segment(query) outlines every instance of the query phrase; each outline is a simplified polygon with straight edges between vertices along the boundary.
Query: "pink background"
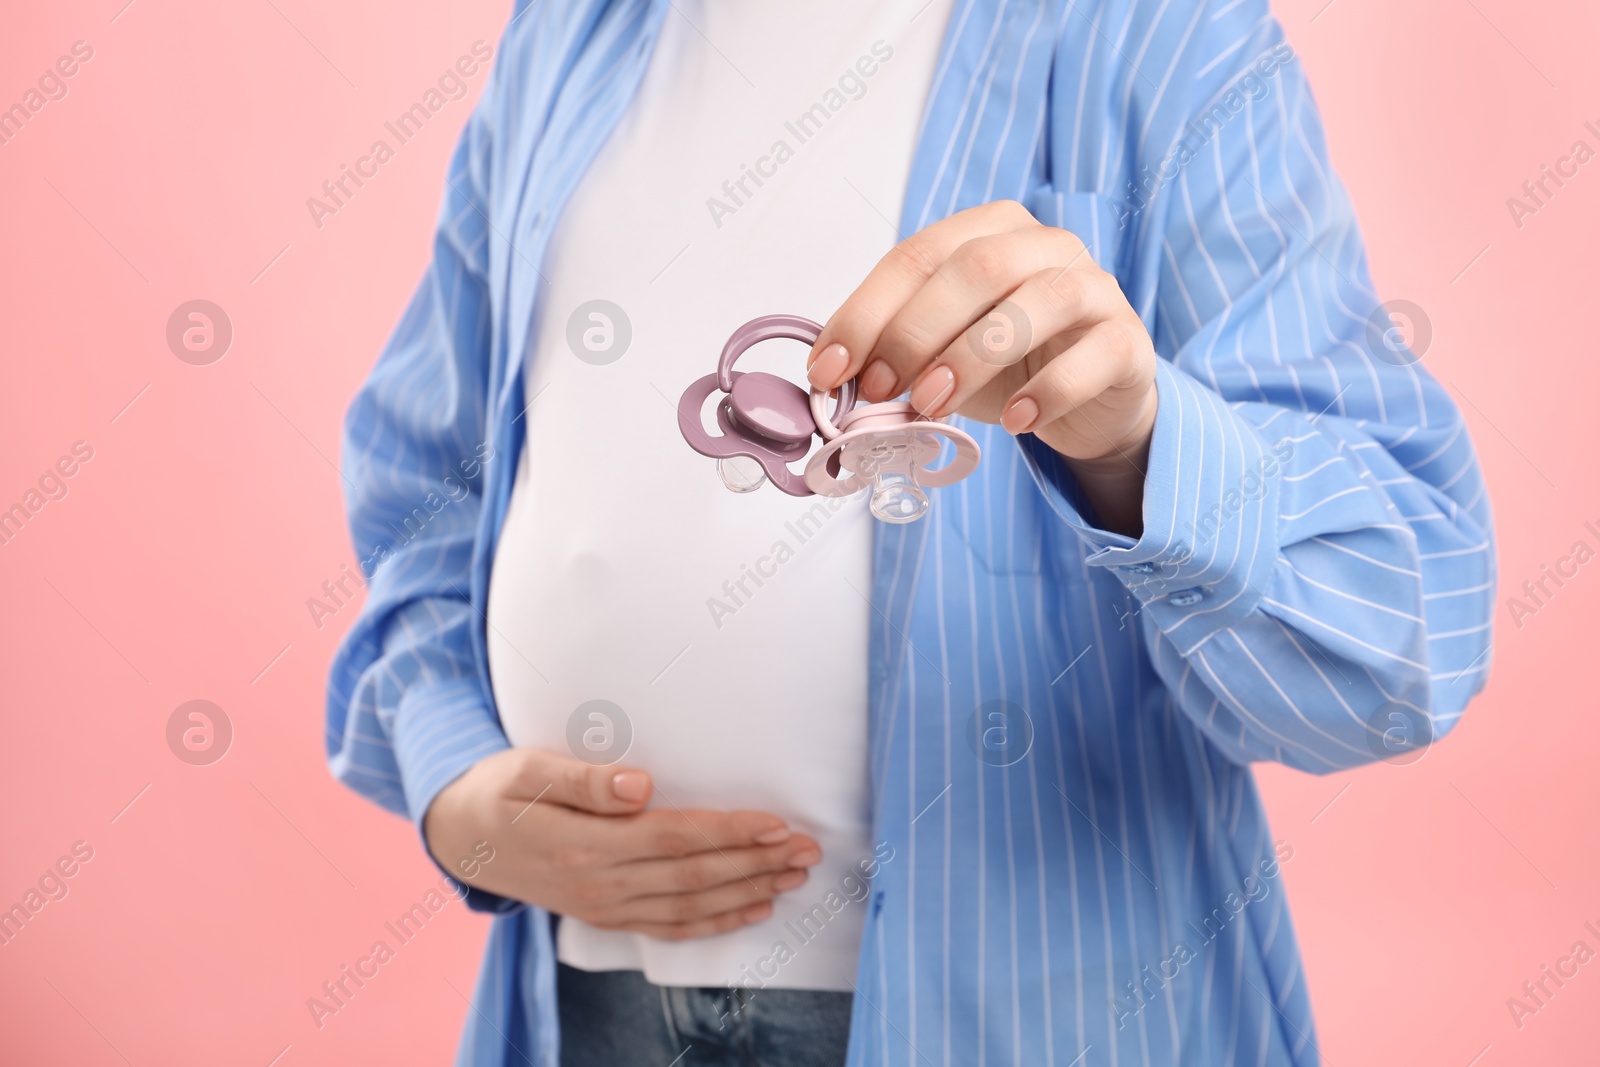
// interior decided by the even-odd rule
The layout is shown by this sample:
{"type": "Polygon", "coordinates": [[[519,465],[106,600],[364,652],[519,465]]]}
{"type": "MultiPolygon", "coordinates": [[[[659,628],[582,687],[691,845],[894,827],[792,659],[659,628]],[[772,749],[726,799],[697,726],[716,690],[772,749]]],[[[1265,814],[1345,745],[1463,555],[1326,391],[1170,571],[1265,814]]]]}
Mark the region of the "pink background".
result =
{"type": "MultiPolygon", "coordinates": [[[[304,1003],[435,883],[411,828],[336,785],[322,762],[322,691],[329,658],[356,607],[315,626],[304,602],[352,559],[335,459],[340,418],[423,269],[449,151],[485,73],[318,231],[304,203],[479,38],[497,46],[507,0],[184,3],[159,0],[10,4],[0,42],[0,106],[8,106],[80,38],[95,55],[0,154],[4,254],[0,269],[0,509],[11,506],[80,439],[95,455],[0,553],[2,907],[9,907],[81,839],[95,854],[0,955],[0,1062],[136,1064],[447,1062],[466,1011],[487,921],[450,904],[319,1033],[304,1003]],[[220,303],[236,331],[226,358],[206,367],[179,362],[164,343],[168,315],[195,297],[220,303]],[[236,734],[220,763],[190,767],[166,747],[168,716],[191,698],[220,704],[236,734]]],[[[1518,629],[1503,599],[1600,523],[1594,440],[1596,234],[1600,234],[1600,160],[1517,229],[1505,200],[1600,122],[1600,13],[1588,2],[1527,7],[1510,0],[1288,0],[1274,5],[1318,90],[1336,160],[1361,212],[1382,291],[1425,307],[1436,334],[1425,362],[1463,403],[1495,495],[1503,581],[1493,682],[1449,741],[1411,767],[1379,766],[1321,780],[1271,767],[1260,773],[1279,835],[1297,848],[1286,871],[1327,1059],[1332,1064],[1559,1064],[1596,1061],[1600,963],[1591,963],[1519,1031],[1504,1003],[1522,985],[1600,922],[1594,621],[1600,609],[1600,562],[1592,563],[1518,629]]]]}

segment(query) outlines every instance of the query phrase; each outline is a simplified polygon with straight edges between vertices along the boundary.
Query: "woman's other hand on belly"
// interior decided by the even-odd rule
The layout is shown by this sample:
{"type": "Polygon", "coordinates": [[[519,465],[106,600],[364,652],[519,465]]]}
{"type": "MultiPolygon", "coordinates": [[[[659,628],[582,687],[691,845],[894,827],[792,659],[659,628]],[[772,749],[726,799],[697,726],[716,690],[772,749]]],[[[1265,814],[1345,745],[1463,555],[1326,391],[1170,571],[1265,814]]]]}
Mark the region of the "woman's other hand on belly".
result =
{"type": "Polygon", "coordinates": [[[645,810],[654,786],[648,773],[634,768],[596,766],[533,748],[513,748],[483,759],[439,793],[424,817],[424,834],[433,857],[461,883],[532,904],[602,929],[626,930],[674,941],[721,934],[769,918],[776,895],[802,885],[821,858],[820,845],[810,836],[791,832],[781,817],[760,811],[645,810]]]}

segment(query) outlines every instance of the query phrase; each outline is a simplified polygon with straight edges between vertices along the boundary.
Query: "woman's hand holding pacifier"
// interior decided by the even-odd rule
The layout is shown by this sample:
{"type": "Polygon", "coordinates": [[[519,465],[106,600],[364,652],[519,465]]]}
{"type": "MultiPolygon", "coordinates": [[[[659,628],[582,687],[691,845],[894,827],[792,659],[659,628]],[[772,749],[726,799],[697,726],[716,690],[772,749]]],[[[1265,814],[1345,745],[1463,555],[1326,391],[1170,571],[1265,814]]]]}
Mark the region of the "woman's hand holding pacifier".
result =
{"type": "Polygon", "coordinates": [[[1115,279],[1092,262],[1082,241],[1065,230],[1044,226],[1015,201],[1000,201],[962,211],[920,231],[891,250],[828,321],[811,352],[807,373],[813,387],[829,391],[855,376],[862,398],[875,403],[909,390],[911,403],[928,418],[956,414],[1003,426],[1013,434],[1032,432],[1064,458],[1107,528],[1136,535],[1142,528],[1143,479],[1156,412],[1156,354],[1150,337],[1115,279]]]}

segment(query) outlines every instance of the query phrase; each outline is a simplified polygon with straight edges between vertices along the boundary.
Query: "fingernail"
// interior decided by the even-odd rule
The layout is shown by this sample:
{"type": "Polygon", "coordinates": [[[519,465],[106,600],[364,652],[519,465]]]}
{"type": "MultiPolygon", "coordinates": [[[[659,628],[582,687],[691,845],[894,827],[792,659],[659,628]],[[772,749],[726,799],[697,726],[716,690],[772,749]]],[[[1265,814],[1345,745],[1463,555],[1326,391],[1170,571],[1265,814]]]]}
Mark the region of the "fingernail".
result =
{"type": "Polygon", "coordinates": [[[805,868],[813,866],[819,863],[821,859],[820,852],[814,849],[806,849],[790,857],[788,865],[793,868],[805,868]]]}
{"type": "Polygon", "coordinates": [[[946,365],[935,365],[924,372],[916,382],[910,394],[911,403],[916,410],[925,415],[931,415],[955,390],[955,378],[952,370],[946,365]]]}
{"type": "Polygon", "coordinates": [[[773,883],[775,889],[781,892],[796,888],[807,881],[809,875],[804,871],[791,871],[778,876],[773,883]]]}
{"type": "Polygon", "coordinates": [[[650,786],[649,776],[643,772],[625,771],[614,775],[612,781],[613,792],[616,797],[626,801],[635,802],[643,800],[648,794],[650,786]]]}
{"type": "Polygon", "coordinates": [[[808,372],[823,353],[835,348],[844,351],[843,345],[835,342],[834,344],[813,350],[808,357],[806,367],[808,372]]]}
{"type": "Polygon", "coordinates": [[[891,397],[897,381],[897,375],[891,366],[882,360],[876,360],[866,368],[859,381],[859,389],[863,398],[875,402],[891,397]]]}
{"type": "Polygon", "coordinates": [[[831,389],[839,385],[848,367],[849,357],[844,345],[835,343],[824,349],[808,369],[808,379],[814,387],[820,389],[831,389]]]}
{"type": "Polygon", "coordinates": [[[786,827],[779,827],[756,836],[753,840],[759,845],[774,845],[779,844],[789,839],[791,835],[790,829],[786,827]]]}
{"type": "Polygon", "coordinates": [[[746,922],[751,923],[763,921],[771,916],[773,909],[771,903],[764,902],[746,909],[742,914],[746,922]]]}
{"type": "Polygon", "coordinates": [[[1029,397],[1019,397],[1007,407],[1002,415],[1002,424],[1012,435],[1027,432],[1032,427],[1039,417],[1040,412],[1037,403],[1029,397]]]}

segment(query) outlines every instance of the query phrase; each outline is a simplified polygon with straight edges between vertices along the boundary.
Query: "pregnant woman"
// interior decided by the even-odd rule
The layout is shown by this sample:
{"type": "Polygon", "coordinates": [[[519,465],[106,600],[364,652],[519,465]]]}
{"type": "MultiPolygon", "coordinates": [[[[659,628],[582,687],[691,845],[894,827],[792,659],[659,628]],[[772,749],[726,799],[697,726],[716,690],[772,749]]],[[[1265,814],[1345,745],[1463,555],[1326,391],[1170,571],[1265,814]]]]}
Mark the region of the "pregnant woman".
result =
{"type": "Polygon", "coordinates": [[[1424,744],[1450,729],[1484,678],[1494,570],[1487,498],[1461,415],[1405,344],[1373,289],[1351,206],[1329,163],[1305,76],[1263,0],[815,0],[547,0],[516,4],[491,79],[452,159],[430,269],[346,420],[345,463],[358,558],[376,561],[368,604],[335,660],[329,698],[329,756],[341,780],[417,823],[431,855],[495,921],[458,1061],[468,1065],[1309,1064],[1318,1062],[1309,996],[1279,874],[1294,849],[1269,831],[1249,765],[1267,759],[1318,774],[1385,757],[1397,735],[1424,744]],[[853,380],[864,403],[900,398],[974,437],[983,460],[914,523],[879,522],[861,498],[790,497],[771,485],[732,494],[678,430],[676,403],[742,323],[773,313],[824,323],[815,343],[763,340],[739,364],[828,391],[853,380]]]}

